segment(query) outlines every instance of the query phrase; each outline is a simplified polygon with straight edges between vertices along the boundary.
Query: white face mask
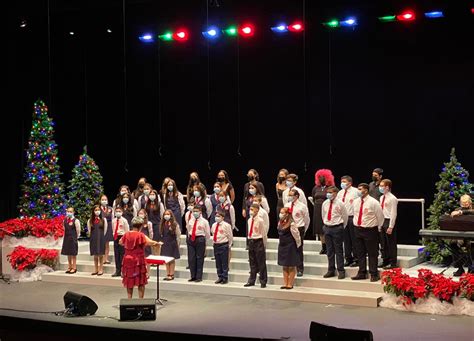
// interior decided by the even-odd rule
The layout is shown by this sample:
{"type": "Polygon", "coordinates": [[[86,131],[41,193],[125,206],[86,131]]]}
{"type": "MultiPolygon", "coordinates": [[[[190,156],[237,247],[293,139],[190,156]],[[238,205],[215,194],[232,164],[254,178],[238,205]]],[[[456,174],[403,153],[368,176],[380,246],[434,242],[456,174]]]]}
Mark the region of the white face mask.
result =
{"type": "Polygon", "coordinates": [[[221,190],[219,187],[214,187],[214,192],[215,194],[219,194],[221,190]]]}
{"type": "Polygon", "coordinates": [[[188,211],[192,211],[193,210],[193,206],[188,206],[187,209],[188,211]]]}
{"type": "Polygon", "coordinates": [[[94,213],[96,216],[100,216],[101,212],[100,210],[96,210],[95,212],[94,210],[94,213]]]}
{"type": "Polygon", "coordinates": [[[121,191],[120,193],[122,196],[128,193],[126,192],[128,191],[121,191]]]}
{"type": "Polygon", "coordinates": [[[116,212],[115,214],[117,218],[121,218],[122,216],[122,212],[116,212]]]}
{"type": "Polygon", "coordinates": [[[249,189],[249,193],[252,195],[255,195],[256,194],[256,190],[254,189],[249,189]]]}
{"type": "Polygon", "coordinates": [[[250,211],[249,214],[252,218],[255,214],[254,213],[254,212],[255,211],[250,211]]]}
{"type": "Polygon", "coordinates": [[[171,192],[172,192],[174,188],[172,185],[168,185],[170,186],[167,186],[168,191],[171,192]]]}
{"type": "Polygon", "coordinates": [[[127,204],[129,202],[129,198],[123,198],[123,203],[127,204]]]}
{"type": "Polygon", "coordinates": [[[199,191],[194,191],[193,193],[194,197],[199,198],[201,195],[199,191]]]}
{"type": "Polygon", "coordinates": [[[108,202],[107,200],[101,200],[101,205],[103,206],[107,206],[108,202]]]}
{"type": "Polygon", "coordinates": [[[144,190],[144,192],[143,190],[144,194],[148,196],[150,194],[150,190],[144,190]]]}
{"type": "Polygon", "coordinates": [[[287,199],[288,202],[293,202],[294,198],[293,196],[288,196],[287,199]]]}
{"type": "Polygon", "coordinates": [[[286,216],[284,213],[280,213],[279,216],[280,220],[283,220],[286,216]]]}
{"type": "Polygon", "coordinates": [[[200,216],[200,212],[196,212],[198,211],[194,212],[193,213],[193,217],[194,215],[195,219],[198,219],[200,216]]]}
{"type": "Polygon", "coordinates": [[[139,214],[138,216],[143,219],[145,219],[145,215],[143,214],[139,214]]]}
{"type": "Polygon", "coordinates": [[[222,197],[219,197],[219,202],[222,203],[226,202],[226,198],[224,196],[220,196],[222,197]]]}
{"type": "Polygon", "coordinates": [[[151,201],[154,201],[156,199],[156,195],[150,195],[149,197],[151,201]]]}
{"type": "Polygon", "coordinates": [[[167,214],[163,216],[166,221],[169,221],[171,219],[171,215],[167,214]]]}
{"type": "Polygon", "coordinates": [[[215,219],[216,222],[219,223],[223,221],[223,218],[219,216],[216,216],[215,219]]]}
{"type": "Polygon", "coordinates": [[[72,218],[74,215],[74,213],[70,212],[66,212],[66,216],[69,218],[72,218]]]}

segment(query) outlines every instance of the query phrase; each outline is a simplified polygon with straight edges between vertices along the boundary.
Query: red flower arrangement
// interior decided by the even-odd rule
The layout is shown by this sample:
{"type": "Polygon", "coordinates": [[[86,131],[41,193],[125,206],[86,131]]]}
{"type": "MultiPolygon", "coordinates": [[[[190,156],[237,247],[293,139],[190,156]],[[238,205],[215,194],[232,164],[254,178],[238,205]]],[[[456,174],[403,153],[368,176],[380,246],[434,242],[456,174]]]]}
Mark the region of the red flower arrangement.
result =
{"type": "Polygon", "coordinates": [[[21,271],[25,270],[30,270],[36,267],[38,263],[47,265],[53,267],[56,263],[59,254],[58,250],[50,249],[41,249],[37,250],[26,248],[22,246],[17,246],[11,254],[7,255],[7,259],[8,259],[12,268],[21,271]]]}
{"type": "Polygon", "coordinates": [[[432,294],[441,301],[446,301],[452,303],[455,296],[462,297],[472,300],[474,299],[474,275],[470,274],[464,274],[459,282],[457,282],[441,274],[433,274],[432,270],[424,269],[418,270],[418,277],[412,277],[402,273],[400,268],[396,268],[382,272],[382,284],[384,284],[384,291],[402,297],[404,305],[413,303],[420,298],[425,298],[432,294]]]}
{"type": "Polygon", "coordinates": [[[63,227],[64,215],[49,219],[45,218],[45,219],[35,217],[27,218],[21,218],[11,219],[4,222],[0,223],[0,238],[4,238],[5,235],[11,235],[20,238],[31,235],[40,238],[49,236],[53,236],[56,240],[64,235],[64,225],[63,227]]]}

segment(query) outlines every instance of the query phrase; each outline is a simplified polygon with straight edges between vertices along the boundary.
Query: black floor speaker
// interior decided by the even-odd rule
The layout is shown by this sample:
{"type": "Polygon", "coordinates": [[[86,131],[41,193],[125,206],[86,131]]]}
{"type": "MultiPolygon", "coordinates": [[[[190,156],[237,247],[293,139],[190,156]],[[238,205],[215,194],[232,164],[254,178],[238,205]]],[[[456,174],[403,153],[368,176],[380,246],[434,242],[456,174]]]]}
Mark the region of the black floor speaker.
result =
{"type": "Polygon", "coordinates": [[[127,321],[150,320],[156,320],[156,310],[155,299],[120,299],[120,321],[127,321]]]}
{"type": "Polygon", "coordinates": [[[313,321],[311,322],[309,335],[311,340],[331,341],[335,340],[340,341],[340,340],[361,341],[373,341],[373,335],[371,331],[367,330],[361,330],[341,328],[331,326],[319,323],[313,321]]]}
{"type": "Polygon", "coordinates": [[[68,291],[64,296],[64,302],[65,308],[69,310],[68,314],[76,316],[81,316],[94,315],[98,308],[97,304],[93,300],[86,296],[76,293],[68,291]]]}

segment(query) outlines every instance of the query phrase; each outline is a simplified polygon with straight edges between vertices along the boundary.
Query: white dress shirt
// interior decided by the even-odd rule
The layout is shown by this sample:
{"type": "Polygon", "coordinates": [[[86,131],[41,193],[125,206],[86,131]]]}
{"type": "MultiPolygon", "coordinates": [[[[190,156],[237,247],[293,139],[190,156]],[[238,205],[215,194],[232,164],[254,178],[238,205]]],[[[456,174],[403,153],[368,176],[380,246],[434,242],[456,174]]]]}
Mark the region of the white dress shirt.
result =
{"type": "Polygon", "coordinates": [[[263,239],[265,235],[265,228],[263,220],[257,215],[257,217],[251,217],[248,221],[248,238],[251,239],[263,239]],[[250,236],[250,231],[252,231],[252,236],[250,236]],[[252,226],[252,220],[253,222],[253,229],[252,226]]]}
{"type": "Polygon", "coordinates": [[[218,244],[229,242],[229,249],[231,246],[233,241],[233,237],[232,226],[223,220],[222,222],[218,223],[216,222],[212,225],[211,232],[213,236],[212,238],[213,242],[218,244]],[[219,223],[218,234],[217,232],[217,234],[216,241],[214,242],[214,235],[216,231],[216,228],[219,223]]]}
{"type": "Polygon", "coordinates": [[[286,204],[289,191],[292,190],[296,190],[299,192],[299,196],[298,200],[303,204],[307,206],[307,200],[303,191],[303,190],[295,186],[291,187],[293,188],[288,188],[283,191],[282,196],[283,203],[286,204]]]}
{"type": "Polygon", "coordinates": [[[117,218],[116,217],[112,219],[112,227],[111,225],[112,231],[112,235],[114,236],[116,232],[116,229],[118,236],[122,236],[127,232],[129,231],[129,225],[127,220],[122,216],[119,221],[118,230],[117,229],[117,218]]]}
{"type": "Polygon", "coordinates": [[[347,212],[348,216],[353,216],[354,214],[353,206],[353,202],[357,197],[358,199],[358,189],[353,187],[354,186],[349,186],[351,187],[345,189],[341,189],[338,193],[336,199],[338,199],[342,202],[343,202],[347,212]]]}
{"type": "MultiPolygon", "coordinates": [[[[299,201],[294,202],[292,213],[291,212],[295,225],[298,227],[304,226],[305,228],[305,232],[306,232],[309,226],[310,222],[309,212],[307,206],[299,201]]],[[[291,209],[292,205],[292,203],[287,203],[283,206],[288,207],[291,209]]]]}
{"type": "MultiPolygon", "coordinates": [[[[196,230],[195,235],[196,237],[200,236],[204,236],[207,239],[211,238],[210,237],[210,227],[208,221],[202,217],[202,214],[197,220],[196,230]]],[[[195,215],[193,215],[186,226],[187,227],[188,235],[190,238],[192,235],[193,228],[196,220],[194,216],[195,215]]]]}
{"type": "Polygon", "coordinates": [[[394,228],[397,216],[397,211],[398,201],[397,197],[390,192],[386,193],[379,198],[381,206],[383,202],[383,207],[382,207],[384,218],[390,220],[389,227],[390,228],[394,228]]]}
{"type": "Polygon", "coordinates": [[[384,221],[384,216],[381,207],[380,203],[375,199],[369,195],[364,198],[360,198],[355,199],[353,203],[354,213],[353,222],[354,226],[368,228],[378,227],[380,230],[382,226],[384,221]],[[361,204],[361,199],[363,199],[363,209],[362,220],[360,226],[358,223],[359,215],[361,204]]]}
{"type": "Polygon", "coordinates": [[[348,215],[344,203],[337,199],[332,200],[332,207],[331,204],[331,200],[327,199],[323,203],[321,208],[323,221],[324,225],[329,226],[333,226],[343,224],[344,228],[346,227],[348,219],[348,215]],[[328,220],[329,216],[329,208],[331,208],[331,221],[328,220]]]}

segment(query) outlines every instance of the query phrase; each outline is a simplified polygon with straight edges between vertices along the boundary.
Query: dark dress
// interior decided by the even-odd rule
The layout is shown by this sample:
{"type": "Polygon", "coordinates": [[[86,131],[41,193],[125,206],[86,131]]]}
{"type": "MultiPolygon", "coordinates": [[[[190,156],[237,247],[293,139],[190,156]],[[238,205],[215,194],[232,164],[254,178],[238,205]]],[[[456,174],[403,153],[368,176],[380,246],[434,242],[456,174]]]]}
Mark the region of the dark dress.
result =
{"type": "Polygon", "coordinates": [[[114,240],[113,237],[113,233],[112,228],[110,228],[112,225],[112,215],[113,215],[112,211],[112,207],[108,206],[105,212],[104,211],[102,207],[101,208],[101,218],[105,218],[109,227],[106,232],[105,239],[106,242],[109,242],[114,240]]]}
{"type": "MultiPolygon", "coordinates": [[[[149,238],[150,238],[149,230],[148,227],[148,223],[142,227],[141,232],[142,233],[149,238]]],[[[144,251],[146,257],[152,254],[151,248],[150,246],[146,246],[144,250],[144,251]]],[[[153,238],[154,240],[156,235],[157,236],[154,232],[154,238],[153,238]]]]}
{"type": "Polygon", "coordinates": [[[313,217],[313,236],[320,234],[324,234],[323,229],[323,223],[321,210],[323,202],[327,199],[326,195],[327,191],[327,186],[322,187],[320,186],[314,186],[312,191],[312,195],[314,204],[313,217]]]}
{"type": "Polygon", "coordinates": [[[181,231],[182,229],[182,221],[181,208],[180,206],[178,197],[173,195],[173,196],[166,195],[163,201],[163,202],[165,209],[167,209],[171,210],[174,216],[175,220],[178,224],[180,228],[181,231]]]}
{"type": "Polygon", "coordinates": [[[276,213],[278,221],[279,219],[279,215],[281,208],[285,207],[284,206],[283,200],[282,198],[283,190],[279,189],[277,189],[277,204],[276,213]]]}
{"type": "MultiPolygon", "coordinates": [[[[104,233],[104,219],[100,218],[101,219],[94,219],[91,225],[90,230],[90,255],[99,256],[105,255],[105,242],[106,244],[104,233]]],[[[109,226],[108,229],[112,229],[109,226]]]]}
{"type": "Polygon", "coordinates": [[[73,256],[77,256],[78,252],[78,246],[77,233],[75,223],[76,219],[75,217],[72,221],[68,222],[69,219],[65,219],[63,223],[64,229],[64,235],[62,248],[61,253],[62,255],[73,256]]]}
{"type": "Polygon", "coordinates": [[[160,241],[164,242],[161,248],[161,256],[165,256],[172,257],[176,259],[180,259],[180,254],[176,236],[176,226],[172,225],[167,221],[164,225],[162,234],[160,236],[160,241]]]}
{"type": "Polygon", "coordinates": [[[217,199],[215,194],[214,194],[210,196],[210,199],[212,207],[212,212],[209,218],[209,225],[212,226],[215,222],[216,207],[220,204],[219,200],[217,199]]]}
{"type": "Polygon", "coordinates": [[[148,217],[148,222],[149,220],[152,224],[153,230],[153,240],[157,241],[159,236],[159,226],[161,221],[160,212],[160,207],[159,205],[157,200],[155,204],[148,203],[146,211],[147,211],[148,217]]]}
{"type": "Polygon", "coordinates": [[[278,265],[288,267],[296,267],[298,263],[298,259],[297,246],[296,242],[291,232],[291,228],[282,228],[279,224],[278,226],[279,241],[278,248],[278,265]]]}
{"type": "Polygon", "coordinates": [[[125,252],[122,264],[122,282],[125,288],[132,288],[135,286],[147,285],[147,271],[144,250],[146,243],[145,236],[141,233],[134,231],[129,232],[126,232],[122,239],[125,252]]]}
{"type": "Polygon", "coordinates": [[[122,204],[123,216],[127,221],[130,227],[132,226],[132,224],[131,222],[134,216],[133,215],[133,207],[128,205],[122,204]]]}

